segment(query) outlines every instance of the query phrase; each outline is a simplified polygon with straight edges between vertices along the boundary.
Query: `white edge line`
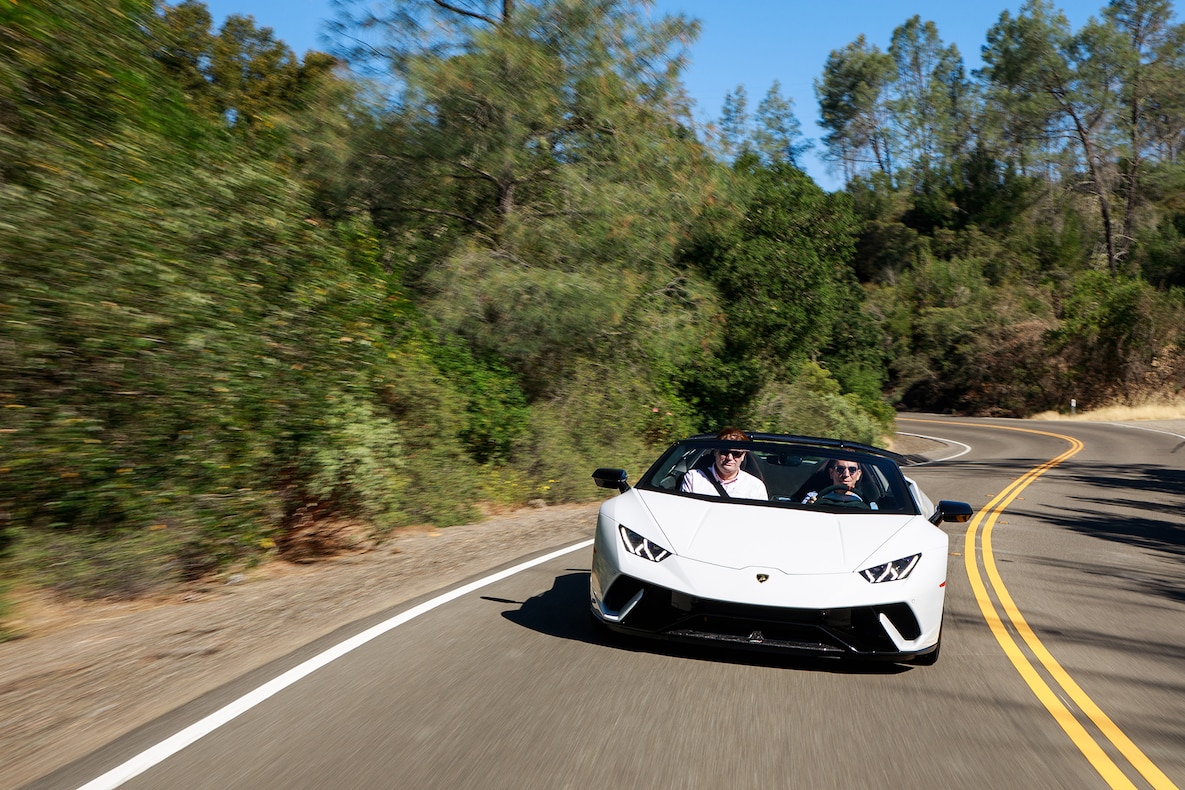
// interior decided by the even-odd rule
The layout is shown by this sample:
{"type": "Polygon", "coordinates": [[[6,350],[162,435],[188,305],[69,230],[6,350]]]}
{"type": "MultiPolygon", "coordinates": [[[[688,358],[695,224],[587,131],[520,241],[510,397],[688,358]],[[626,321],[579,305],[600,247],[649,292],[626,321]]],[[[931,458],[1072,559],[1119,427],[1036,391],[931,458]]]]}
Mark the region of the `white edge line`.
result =
{"type": "Polygon", "coordinates": [[[591,545],[593,539],[588,539],[485,577],[440,595],[403,612],[318,654],[232,702],[82,786],[79,790],[101,790],[118,787],[182,750],[230,721],[317,670],[387,632],[444,604],[521,572],[591,545]]]}
{"type": "Polygon", "coordinates": [[[1185,440],[1185,435],[1170,431],[1127,423],[1117,422],[1104,423],[1114,426],[1123,427],[1152,432],[1159,433],[1185,440]]]}
{"type": "Polygon", "coordinates": [[[922,466],[952,460],[970,452],[972,448],[968,445],[951,439],[912,433],[898,432],[902,435],[932,440],[947,444],[957,445],[963,448],[961,452],[939,459],[935,459],[914,464],[910,466],[922,466]]]}

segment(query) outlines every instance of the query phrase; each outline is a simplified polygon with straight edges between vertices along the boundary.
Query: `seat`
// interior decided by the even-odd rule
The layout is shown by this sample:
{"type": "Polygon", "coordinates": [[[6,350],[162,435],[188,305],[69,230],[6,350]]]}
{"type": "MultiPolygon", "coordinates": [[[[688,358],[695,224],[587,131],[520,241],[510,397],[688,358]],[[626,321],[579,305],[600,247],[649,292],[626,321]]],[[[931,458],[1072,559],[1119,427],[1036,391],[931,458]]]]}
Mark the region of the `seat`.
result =
{"type": "Polygon", "coordinates": [[[706,451],[702,451],[696,456],[690,453],[679,460],[662,479],[659,484],[660,488],[670,491],[676,491],[681,489],[684,478],[690,469],[697,468],[705,470],[711,466],[711,455],[706,451]]]}

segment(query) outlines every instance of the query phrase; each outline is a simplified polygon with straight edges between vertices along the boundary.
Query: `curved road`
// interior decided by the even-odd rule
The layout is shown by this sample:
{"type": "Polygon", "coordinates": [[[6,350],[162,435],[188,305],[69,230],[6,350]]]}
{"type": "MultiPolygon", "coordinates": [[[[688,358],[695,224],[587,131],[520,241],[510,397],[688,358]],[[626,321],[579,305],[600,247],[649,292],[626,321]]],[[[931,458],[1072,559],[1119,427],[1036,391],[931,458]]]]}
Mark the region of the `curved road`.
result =
{"type": "MultiPolygon", "coordinates": [[[[446,603],[407,607],[357,625],[346,637],[386,623],[358,647],[329,662],[327,639],[169,715],[33,785],[48,788],[102,787],[163,788],[560,788],[564,787],[1027,788],[1185,787],[1185,436],[1107,424],[940,418],[900,416],[898,430],[949,440],[948,459],[911,469],[930,497],[967,500],[978,512],[970,524],[949,524],[951,551],[943,652],[936,667],[858,666],[609,640],[592,632],[585,615],[590,548],[581,547],[477,588],[456,588],[446,603]],[[319,656],[323,667],[242,701],[268,681],[319,656]],[[195,723],[211,731],[180,750],[165,740],[195,723]],[[206,717],[230,706],[238,715],[215,727],[206,717]]],[[[553,547],[523,546],[525,557],[553,547]]]]}

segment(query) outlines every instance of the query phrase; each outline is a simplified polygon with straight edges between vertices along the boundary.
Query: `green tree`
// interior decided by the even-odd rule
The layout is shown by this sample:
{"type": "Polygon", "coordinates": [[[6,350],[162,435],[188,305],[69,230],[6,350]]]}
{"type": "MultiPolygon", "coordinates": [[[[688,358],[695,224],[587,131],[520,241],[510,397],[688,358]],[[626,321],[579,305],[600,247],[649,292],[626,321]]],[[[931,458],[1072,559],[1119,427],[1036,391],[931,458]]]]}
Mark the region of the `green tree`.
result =
{"type": "Polygon", "coordinates": [[[411,61],[424,56],[446,59],[464,52],[475,35],[499,27],[509,27],[519,16],[514,0],[402,0],[390,3],[377,4],[354,0],[343,0],[335,5],[336,14],[328,26],[331,38],[336,42],[335,51],[362,73],[387,79],[404,77],[411,61]]]}
{"type": "Polygon", "coordinates": [[[899,141],[898,168],[914,170],[916,180],[922,180],[929,170],[942,170],[968,152],[974,108],[974,89],[965,75],[961,57],[956,47],[943,45],[934,22],[923,22],[917,15],[894,30],[888,53],[894,62],[896,72],[891,91],[892,117],[899,141]]]}
{"type": "Polygon", "coordinates": [[[1048,0],[1028,0],[1015,19],[1006,11],[993,28],[984,51],[985,72],[990,79],[989,97],[1004,113],[1021,118],[1024,126],[1040,130],[1048,144],[1061,140],[1071,141],[1077,150],[1076,165],[1084,171],[1101,219],[1107,267],[1115,274],[1127,242],[1118,234],[1113,212],[1113,197],[1117,189],[1114,125],[1122,73],[1118,53],[1121,43],[1115,29],[1092,21],[1078,34],[1073,34],[1063,14],[1054,11],[1048,0]]]}
{"type": "Polygon", "coordinates": [[[725,95],[719,126],[718,141],[719,155],[726,161],[732,162],[755,154],[762,163],[788,162],[797,167],[802,155],[812,147],[812,143],[804,138],[799,120],[795,117],[792,99],[782,96],[779,82],[775,80],[758,105],[755,115],[750,115],[747,91],[741,84],[725,95]]]}
{"type": "Polygon", "coordinates": [[[823,76],[815,80],[815,91],[820,107],[820,124],[826,131],[823,138],[828,159],[839,164],[845,183],[859,173],[872,169],[891,176],[895,165],[896,147],[889,116],[889,86],[893,79],[894,64],[892,57],[875,46],[869,46],[862,35],[841,50],[831,51],[825,64],[823,76]]]}
{"type": "Polygon", "coordinates": [[[1145,118],[1149,123],[1147,135],[1152,149],[1159,161],[1165,163],[1179,162],[1181,155],[1185,150],[1185,89],[1179,76],[1185,72],[1185,25],[1176,25],[1171,27],[1156,51],[1155,57],[1158,66],[1150,76],[1155,94],[1157,112],[1145,118]]]}
{"type": "Polygon", "coordinates": [[[785,161],[763,167],[752,154],[735,163],[741,209],[736,216],[726,214],[706,224],[688,255],[719,292],[724,316],[723,343],[711,358],[705,359],[687,387],[694,399],[714,422],[741,420],[766,382],[793,380],[800,366],[831,339],[847,287],[856,287],[845,264],[852,254],[855,221],[845,197],[827,195],[806,175],[785,161]]]}
{"type": "MultiPolygon", "coordinates": [[[[582,4],[543,2],[515,5],[510,16],[456,19],[456,42],[446,37],[414,48],[404,38],[391,43],[402,55],[389,63],[401,78],[401,104],[364,153],[378,164],[370,200],[393,238],[416,240],[409,282],[445,330],[463,335],[481,355],[494,354],[509,363],[534,401],[562,385],[569,365],[612,342],[662,366],[668,357],[692,352],[694,332],[671,327],[672,322],[694,325],[706,292],[669,265],[676,245],[711,190],[711,161],[678,120],[684,110],[678,80],[682,43],[695,35],[695,26],[679,17],[648,20],[641,2],[582,4]],[[657,350],[648,336],[662,325],[674,341],[657,350]]],[[[426,11],[420,4],[400,4],[402,13],[426,11]]]]}
{"type": "Polygon", "coordinates": [[[1172,6],[1168,0],[1112,0],[1103,11],[1104,23],[1117,33],[1109,42],[1116,48],[1112,56],[1118,61],[1121,111],[1116,113],[1115,125],[1127,144],[1121,149],[1120,186],[1124,199],[1123,219],[1118,254],[1122,254],[1136,233],[1136,220],[1143,191],[1140,183],[1146,155],[1153,155],[1164,147],[1160,129],[1173,113],[1171,108],[1183,106],[1185,69],[1181,45],[1185,42],[1185,25],[1171,25],[1172,6]]]}
{"type": "Polygon", "coordinates": [[[804,138],[799,120],[794,113],[793,99],[781,96],[780,83],[775,80],[757,108],[756,117],[757,126],[753,134],[753,144],[763,163],[787,162],[792,165],[801,167],[801,157],[812,147],[812,143],[804,138]]]}
{"type": "MultiPolygon", "coordinates": [[[[167,20],[146,3],[101,4],[72,0],[51,6],[22,4],[7,12],[0,33],[0,146],[5,174],[0,189],[0,279],[4,284],[0,366],[7,384],[0,396],[0,509],[11,516],[12,563],[41,582],[78,594],[137,594],[163,582],[202,575],[231,562],[251,562],[305,518],[365,518],[377,529],[415,521],[453,522],[470,517],[464,447],[466,398],[416,342],[414,312],[390,278],[370,224],[360,216],[337,222],[320,219],[290,157],[276,154],[286,135],[263,147],[245,135],[229,134],[225,121],[191,93],[185,75],[159,58],[163,41],[176,42],[167,20]],[[422,463],[405,466],[399,448],[416,453],[422,463]]],[[[285,99],[285,111],[295,120],[300,109],[285,99]]]]}
{"type": "Polygon", "coordinates": [[[747,92],[743,84],[738,86],[725,94],[719,126],[720,148],[725,159],[730,161],[751,151],[752,119],[749,112],[747,92]]]}
{"type": "Polygon", "coordinates": [[[187,0],[176,6],[164,6],[156,30],[161,43],[155,55],[167,73],[175,79],[185,92],[193,107],[221,120],[229,128],[263,133],[279,117],[303,109],[315,84],[327,78],[335,60],[321,53],[307,52],[303,64],[286,44],[276,39],[271,28],[257,28],[252,18],[231,14],[216,34],[211,32],[211,18],[205,6],[196,0],[187,0]]]}

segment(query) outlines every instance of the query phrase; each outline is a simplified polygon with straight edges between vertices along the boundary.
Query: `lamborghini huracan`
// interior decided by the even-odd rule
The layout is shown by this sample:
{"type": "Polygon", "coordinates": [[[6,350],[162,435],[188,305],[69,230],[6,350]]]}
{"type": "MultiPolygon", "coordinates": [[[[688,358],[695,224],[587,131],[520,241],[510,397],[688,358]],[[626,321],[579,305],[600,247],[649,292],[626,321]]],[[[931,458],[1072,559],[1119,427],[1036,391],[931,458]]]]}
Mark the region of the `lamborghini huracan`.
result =
{"type": "Polygon", "coordinates": [[[832,439],[774,434],[749,434],[745,443],[702,435],[674,443],[632,486],[624,469],[602,468],[594,472],[595,485],[618,492],[600,506],[589,591],[593,623],[622,633],[824,657],[846,657],[931,665],[938,658],[941,642],[949,540],[939,523],[969,521],[973,510],[964,502],[940,501],[936,506],[902,470],[906,458],[872,446],[832,439]]]}

